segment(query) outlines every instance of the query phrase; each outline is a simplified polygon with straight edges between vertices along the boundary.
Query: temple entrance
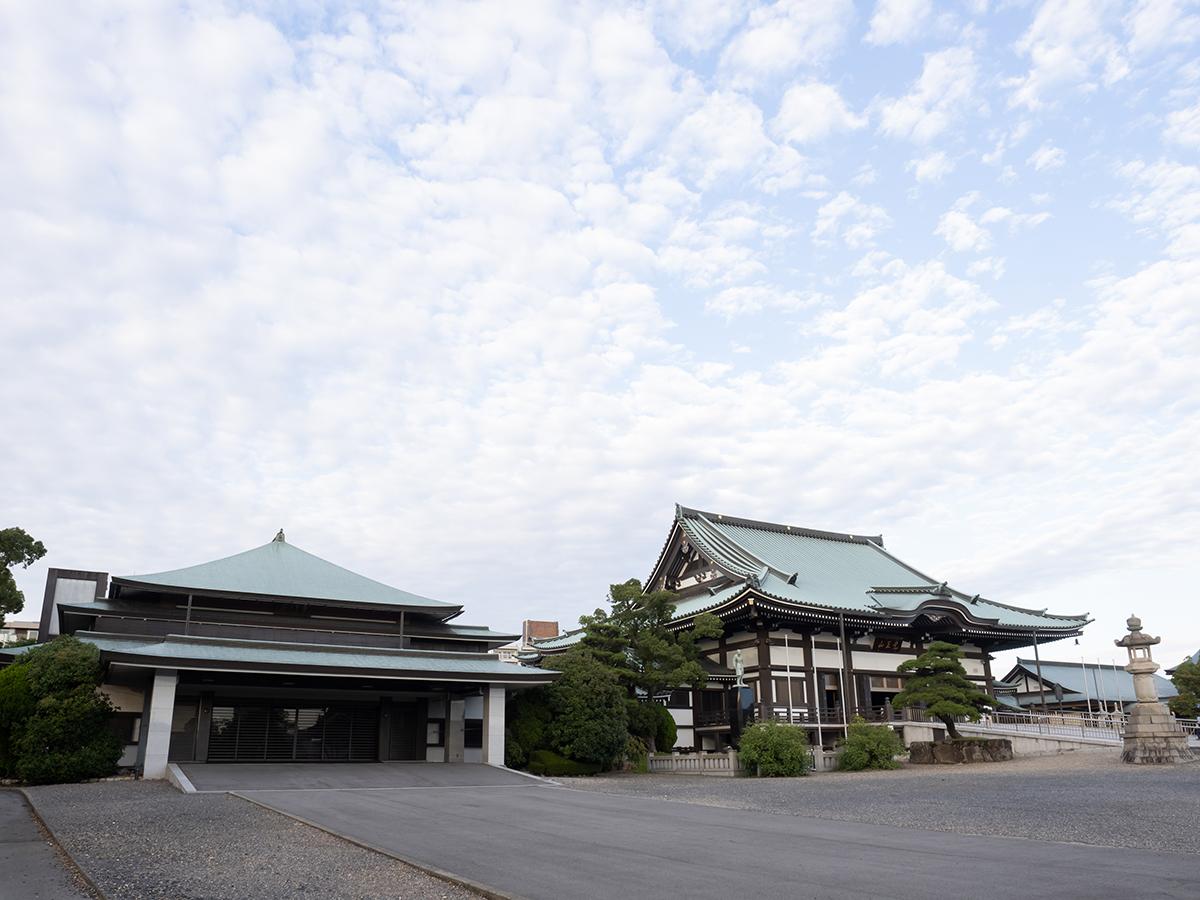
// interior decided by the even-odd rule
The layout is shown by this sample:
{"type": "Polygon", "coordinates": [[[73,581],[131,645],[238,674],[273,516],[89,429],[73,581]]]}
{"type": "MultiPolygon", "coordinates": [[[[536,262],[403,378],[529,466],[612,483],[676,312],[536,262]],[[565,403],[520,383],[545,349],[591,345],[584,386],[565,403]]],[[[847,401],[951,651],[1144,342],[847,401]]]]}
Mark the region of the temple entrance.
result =
{"type": "Polygon", "coordinates": [[[377,704],[334,703],[325,705],[273,703],[269,701],[226,700],[218,698],[213,703],[207,758],[209,762],[272,762],[305,761],[355,762],[377,761],[379,753],[379,708],[377,704]]]}

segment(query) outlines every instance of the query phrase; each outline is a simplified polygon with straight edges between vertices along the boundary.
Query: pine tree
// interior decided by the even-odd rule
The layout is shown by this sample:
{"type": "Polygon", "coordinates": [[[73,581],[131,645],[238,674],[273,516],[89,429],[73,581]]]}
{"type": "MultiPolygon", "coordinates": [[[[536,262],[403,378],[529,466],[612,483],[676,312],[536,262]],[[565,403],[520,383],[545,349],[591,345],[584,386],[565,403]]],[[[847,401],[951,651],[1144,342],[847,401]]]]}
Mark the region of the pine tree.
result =
{"type": "Polygon", "coordinates": [[[957,645],[941,641],[933,641],[917,659],[904,661],[896,671],[912,673],[906,680],[904,689],[893,698],[893,704],[900,707],[924,706],[927,713],[943,722],[951,739],[959,739],[954,719],[960,715],[976,722],[980,717],[980,707],[992,704],[992,698],[968,679],[961,661],[962,652],[957,645]]]}

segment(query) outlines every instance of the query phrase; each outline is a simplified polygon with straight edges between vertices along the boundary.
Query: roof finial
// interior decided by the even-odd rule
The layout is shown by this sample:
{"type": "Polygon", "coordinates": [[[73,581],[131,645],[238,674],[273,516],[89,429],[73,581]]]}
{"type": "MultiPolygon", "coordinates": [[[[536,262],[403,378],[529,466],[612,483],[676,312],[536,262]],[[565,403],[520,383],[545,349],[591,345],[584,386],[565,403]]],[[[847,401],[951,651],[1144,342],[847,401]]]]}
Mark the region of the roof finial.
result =
{"type": "Polygon", "coordinates": [[[273,540],[273,542],[286,542],[286,541],[283,529],[281,528],[273,540]]]}

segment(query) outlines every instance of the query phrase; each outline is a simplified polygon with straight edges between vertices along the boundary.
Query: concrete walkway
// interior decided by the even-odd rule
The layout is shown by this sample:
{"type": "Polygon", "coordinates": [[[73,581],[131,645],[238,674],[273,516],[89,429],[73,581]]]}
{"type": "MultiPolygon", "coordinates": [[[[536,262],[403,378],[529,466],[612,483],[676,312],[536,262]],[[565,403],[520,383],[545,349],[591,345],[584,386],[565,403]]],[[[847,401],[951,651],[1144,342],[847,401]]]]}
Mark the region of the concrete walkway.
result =
{"type": "Polygon", "coordinates": [[[76,900],[92,896],[78,887],[60,859],[53,845],[43,838],[34,821],[24,798],[17,790],[0,790],[0,897],[27,900],[76,900]]]}
{"type": "Polygon", "coordinates": [[[183,763],[180,767],[197,791],[250,791],[299,789],[308,790],[344,790],[472,787],[510,785],[528,786],[539,782],[519,773],[482,764],[399,763],[260,763],[208,764],[183,763]]]}
{"type": "Polygon", "coordinates": [[[479,787],[467,790],[246,791],[245,797],[404,858],[531,900],[593,900],[597,897],[681,896],[694,900],[726,900],[730,897],[781,898],[856,898],[876,896],[922,900],[935,896],[1013,900],[1043,897],[1086,899],[1148,897],[1194,899],[1197,895],[1196,857],[1191,855],[927,831],[586,792],[531,782],[527,786],[479,787]]]}

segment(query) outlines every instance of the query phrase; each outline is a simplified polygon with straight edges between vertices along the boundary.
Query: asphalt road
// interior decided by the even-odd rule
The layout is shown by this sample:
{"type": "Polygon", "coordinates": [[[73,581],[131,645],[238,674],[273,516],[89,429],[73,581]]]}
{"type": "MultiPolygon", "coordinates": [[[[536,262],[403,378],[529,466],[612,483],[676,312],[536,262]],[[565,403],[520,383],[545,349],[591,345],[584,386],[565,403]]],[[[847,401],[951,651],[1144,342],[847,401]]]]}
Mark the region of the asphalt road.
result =
{"type": "Polygon", "coordinates": [[[16,900],[78,900],[92,896],[77,886],[53,847],[40,833],[22,795],[18,791],[0,790],[0,898],[16,900]]]}
{"type": "Polygon", "coordinates": [[[659,799],[591,793],[531,782],[527,785],[481,786],[466,790],[412,789],[239,792],[254,800],[420,864],[435,867],[529,900],[591,900],[610,897],[682,896],[694,900],[726,900],[730,897],[781,898],[858,898],[876,896],[922,900],[935,896],[1005,900],[1009,898],[1195,898],[1200,895],[1200,876],[1194,855],[960,834],[696,805],[659,799]]]}

